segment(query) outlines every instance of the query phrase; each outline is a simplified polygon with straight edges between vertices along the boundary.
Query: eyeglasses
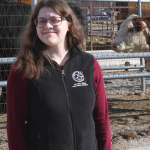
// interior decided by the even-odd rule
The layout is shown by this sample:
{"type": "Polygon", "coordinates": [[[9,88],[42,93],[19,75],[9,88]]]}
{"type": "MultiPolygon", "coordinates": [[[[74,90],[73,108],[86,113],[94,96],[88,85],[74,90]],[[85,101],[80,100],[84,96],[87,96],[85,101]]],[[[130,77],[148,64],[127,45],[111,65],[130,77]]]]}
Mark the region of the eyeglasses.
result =
{"type": "Polygon", "coordinates": [[[54,17],[50,19],[40,18],[36,19],[34,22],[36,26],[36,27],[41,28],[45,27],[45,26],[47,23],[48,21],[51,25],[56,26],[60,26],[62,22],[62,20],[68,20],[66,18],[60,17],[54,17]]]}

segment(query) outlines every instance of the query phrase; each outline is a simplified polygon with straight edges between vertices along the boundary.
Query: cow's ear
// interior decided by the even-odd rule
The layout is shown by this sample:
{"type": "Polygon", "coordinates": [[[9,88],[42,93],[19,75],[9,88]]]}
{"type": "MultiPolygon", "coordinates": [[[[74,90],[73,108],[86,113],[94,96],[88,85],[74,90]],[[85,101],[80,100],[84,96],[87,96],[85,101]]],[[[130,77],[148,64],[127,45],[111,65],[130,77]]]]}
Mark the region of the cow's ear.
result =
{"type": "Polygon", "coordinates": [[[134,20],[133,23],[136,33],[137,32],[143,31],[144,27],[143,22],[142,24],[141,20],[134,20]]]}

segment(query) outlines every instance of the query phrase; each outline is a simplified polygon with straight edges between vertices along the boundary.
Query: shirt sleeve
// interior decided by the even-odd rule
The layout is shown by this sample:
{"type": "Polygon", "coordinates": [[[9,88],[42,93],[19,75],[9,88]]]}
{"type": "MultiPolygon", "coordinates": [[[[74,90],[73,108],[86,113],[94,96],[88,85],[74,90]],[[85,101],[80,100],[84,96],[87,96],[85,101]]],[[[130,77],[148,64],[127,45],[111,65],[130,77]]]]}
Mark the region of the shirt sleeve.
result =
{"type": "Polygon", "coordinates": [[[27,145],[26,143],[24,130],[25,128],[25,122],[27,119],[27,114],[28,98],[29,94],[28,81],[27,79],[23,77],[23,72],[19,71],[15,71],[12,66],[10,72],[7,83],[7,91],[6,95],[7,107],[7,126],[8,144],[9,150],[27,150],[27,145]]]}
{"type": "Polygon", "coordinates": [[[111,142],[110,127],[109,122],[108,107],[106,95],[105,89],[104,85],[103,76],[100,66],[95,58],[94,59],[93,70],[94,84],[96,100],[95,106],[93,112],[93,117],[95,122],[95,126],[96,134],[98,145],[98,150],[111,150],[111,142]]]}

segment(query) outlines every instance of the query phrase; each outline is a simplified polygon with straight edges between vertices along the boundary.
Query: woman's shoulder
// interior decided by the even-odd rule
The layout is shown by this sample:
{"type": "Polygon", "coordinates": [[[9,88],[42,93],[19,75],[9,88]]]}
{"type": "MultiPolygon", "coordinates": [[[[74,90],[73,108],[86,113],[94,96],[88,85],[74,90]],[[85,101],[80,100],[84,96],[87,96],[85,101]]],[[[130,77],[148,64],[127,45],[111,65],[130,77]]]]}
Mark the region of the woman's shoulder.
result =
{"type": "Polygon", "coordinates": [[[10,80],[27,80],[27,79],[24,74],[24,70],[22,69],[23,70],[19,69],[16,69],[16,63],[14,63],[11,67],[8,79],[8,80],[12,79],[10,80]]]}

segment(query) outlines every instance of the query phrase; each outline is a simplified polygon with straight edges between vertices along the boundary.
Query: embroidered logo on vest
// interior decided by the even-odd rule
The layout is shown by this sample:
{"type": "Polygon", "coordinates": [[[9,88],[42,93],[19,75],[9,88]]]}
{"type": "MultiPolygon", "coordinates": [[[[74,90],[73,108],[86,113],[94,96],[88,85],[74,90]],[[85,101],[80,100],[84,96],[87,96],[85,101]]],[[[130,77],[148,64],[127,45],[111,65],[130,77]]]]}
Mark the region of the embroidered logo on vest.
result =
{"type": "Polygon", "coordinates": [[[87,82],[81,82],[84,81],[84,76],[83,72],[79,71],[75,71],[74,73],[73,71],[72,77],[74,81],[75,81],[79,83],[75,83],[72,87],[85,86],[89,85],[85,83],[87,82]]]}
{"type": "Polygon", "coordinates": [[[79,71],[74,71],[76,72],[73,72],[72,76],[73,80],[77,81],[75,82],[80,82],[84,81],[84,77],[83,72],[79,71]]]}

